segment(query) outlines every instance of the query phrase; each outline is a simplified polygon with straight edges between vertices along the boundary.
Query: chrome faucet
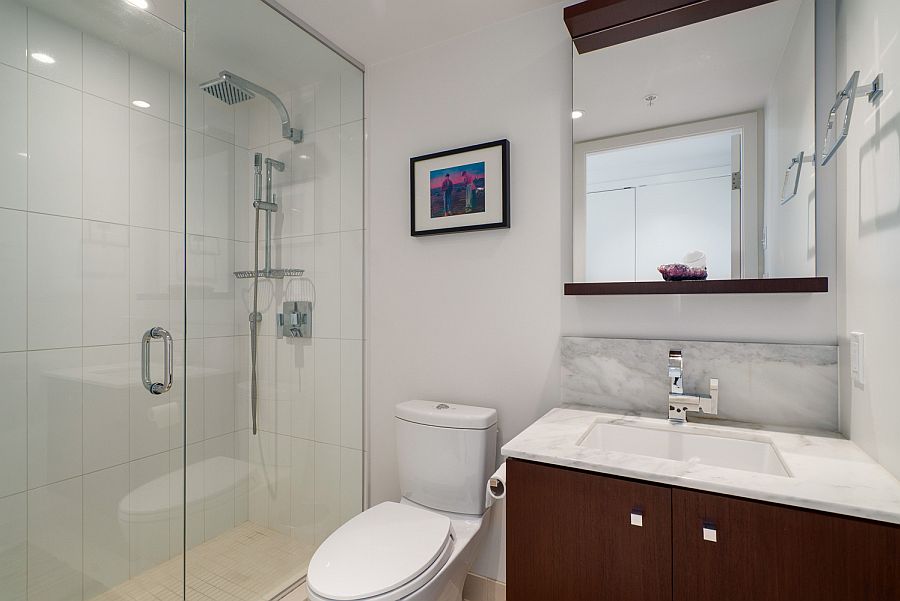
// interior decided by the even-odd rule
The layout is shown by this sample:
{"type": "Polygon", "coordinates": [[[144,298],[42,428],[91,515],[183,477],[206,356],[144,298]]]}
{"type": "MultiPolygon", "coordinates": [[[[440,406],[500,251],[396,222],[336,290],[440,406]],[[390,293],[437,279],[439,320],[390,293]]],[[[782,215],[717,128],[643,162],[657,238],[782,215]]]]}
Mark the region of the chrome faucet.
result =
{"type": "Polygon", "coordinates": [[[682,350],[671,349],[668,355],[668,375],[670,382],[670,390],[668,396],[668,412],[669,420],[674,423],[686,423],[688,411],[700,412],[706,415],[716,415],[718,400],[718,379],[710,379],[710,396],[685,394],[683,387],[683,376],[684,372],[682,350]]]}

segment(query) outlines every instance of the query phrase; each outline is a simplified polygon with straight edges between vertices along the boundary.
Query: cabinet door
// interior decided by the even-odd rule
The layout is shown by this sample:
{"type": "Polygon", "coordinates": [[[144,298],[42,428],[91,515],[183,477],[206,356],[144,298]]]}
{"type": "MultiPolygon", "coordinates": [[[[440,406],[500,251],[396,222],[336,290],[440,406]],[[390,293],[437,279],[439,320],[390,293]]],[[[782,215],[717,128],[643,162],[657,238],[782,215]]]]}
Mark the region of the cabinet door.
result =
{"type": "Polygon", "coordinates": [[[776,505],[678,489],[672,491],[674,569],[674,601],[730,600],[735,601],[894,601],[900,598],[900,570],[897,563],[900,552],[900,527],[776,505]]]}
{"type": "Polygon", "coordinates": [[[507,596],[510,601],[545,601],[557,599],[571,601],[659,601],[672,599],[671,490],[665,487],[518,460],[508,460],[507,465],[507,596]]]}

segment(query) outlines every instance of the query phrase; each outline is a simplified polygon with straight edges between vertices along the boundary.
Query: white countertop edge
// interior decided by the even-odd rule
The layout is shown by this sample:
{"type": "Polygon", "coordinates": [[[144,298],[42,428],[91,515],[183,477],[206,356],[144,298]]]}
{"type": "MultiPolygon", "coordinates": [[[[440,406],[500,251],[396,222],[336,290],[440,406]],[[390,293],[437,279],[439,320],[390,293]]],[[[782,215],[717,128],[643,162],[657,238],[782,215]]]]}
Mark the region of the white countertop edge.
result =
{"type": "Polygon", "coordinates": [[[900,482],[852,442],[833,433],[778,429],[771,430],[755,425],[738,426],[732,422],[719,426],[709,422],[690,424],[699,428],[724,430],[723,435],[738,430],[743,435],[765,435],[779,451],[794,477],[788,478],[622,453],[606,452],[577,446],[577,441],[596,421],[637,423],[650,419],[656,427],[666,420],[613,412],[570,408],[557,408],[550,411],[501,448],[503,456],[702,491],[900,525],[900,482]],[[858,498],[860,492],[871,493],[872,497],[864,501],[858,498]],[[852,482],[854,478],[864,478],[863,482],[852,482]]]}

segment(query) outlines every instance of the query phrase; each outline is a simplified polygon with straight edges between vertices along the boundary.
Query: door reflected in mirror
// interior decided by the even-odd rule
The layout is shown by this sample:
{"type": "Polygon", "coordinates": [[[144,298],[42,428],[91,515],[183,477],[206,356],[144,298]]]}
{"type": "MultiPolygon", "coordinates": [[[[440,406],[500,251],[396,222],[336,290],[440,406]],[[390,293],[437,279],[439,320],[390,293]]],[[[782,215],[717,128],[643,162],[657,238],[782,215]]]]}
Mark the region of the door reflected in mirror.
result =
{"type": "Polygon", "coordinates": [[[816,226],[815,151],[815,0],[778,0],[772,3],[583,54],[573,50],[573,274],[576,282],[624,282],[669,280],[814,277],[816,273],[816,226]]]}

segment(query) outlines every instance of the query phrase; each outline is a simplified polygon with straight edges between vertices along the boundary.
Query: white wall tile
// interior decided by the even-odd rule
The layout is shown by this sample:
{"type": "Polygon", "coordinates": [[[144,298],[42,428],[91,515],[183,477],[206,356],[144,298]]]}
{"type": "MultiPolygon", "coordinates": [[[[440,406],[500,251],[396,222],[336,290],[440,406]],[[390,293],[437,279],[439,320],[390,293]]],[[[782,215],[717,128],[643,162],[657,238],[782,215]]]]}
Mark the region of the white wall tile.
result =
{"type": "Polygon", "coordinates": [[[276,129],[280,132],[280,124],[271,103],[265,99],[259,97],[243,103],[247,106],[248,112],[248,140],[249,148],[256,149],[266,146],[269,142],[269,134],[270,130],[276,129]]]}
{"type": "Polygon", "coordinates": [[[235,142],[235,124],[234,109],[227,104],[208,94],[203,93],[204,111],[204,134],[233,145],[235,142]]]}
{"type": "MultiPolygon", "coordinates": [[[[27,97],[27,75],[23,72],[0,64],[0,89],[4,90],[0,98],[0,206],[21,209],[25,209],[27,205],[27,97]]],[[[0,16],[8,9],[0,7],[0,16]]]]}
{"type": "Polygon", "coordinates": [[[199,86],[198,82],[188,81],[186,98],[184,101],[186,105],[186,127],[190,130],[202,133],[204,126],[204,99],[207,95],[199,86]]]}
{"type": "Polygon", "coordinates": [[[363,491],[363,469],[362,450],[341,448],[341,473],[340,496],[340,518],[342,524],[362,511],[363,491]]]}
{"type": "Polygon", "coordinates": [[[340,444],[341,436],[341,340],[316,338],[315,346],[315,441],[333,444],[340,444]]]}
{"type": "Polygon", "coordinates": [[[84,119],[83,151],[85,159],[83,169],[83,218],[124,224],[128,224],[129,217],[129,110],[123,106],[89,95],[84,95],[83,115],[84,119]]]}
{"type": "Polygon", "coordinates": [[[4,600],[19,601],[26,599],[27,576],[27,496],[24,492],[23,493],[0,498],[0,557],[4,557],[3,580],[3,590],[4,600]]]}
{"type": "Polygon", "coordinates": [[[341,245],[340,234],[315,235],[315,266],[313,280],[315,287],[315,303],[314,310],[315,320],[313,334],[316,338],[339,338],[341,330],[341,296],[340,249],[341,245]]]}
{"type": "MultiPolygon", "coordinates": [[[[131,384],[129,388],[130,428],[130,456],[132,461],[152,455],[160,454],[169,449],[171,423],[173,415],[177,415],[178,405],[169,395],[152,395],[144,387],[141,381],[141,344],[133,344],[129,346],[130,360],[130,376],[131,384]]],[[[162,341],[152,341],[150,363],[152,380],[159,383],[162,379],[163,365],[162,341]]]]}
{"type": "Polygon", "coordinates": [[[276,196],[276,201],[279,205],[279,210],[273,214],[273,225],[272,232],[273,238],[280,238],[293,235],[292,228],[293,215],[295,211],[292,194],[292,156],[293,144],[285,139],[271,144],[267,148],[266,157],[282,162],[286,166],[282,173],[272,168],[272,191],[276,196]]]}
{"type": "MultiPolygon", "coordinates": [[[[185,179],[183,183],[186,191],[186,209],[187,231],[192,234],[203,234],[204,218],[204,140],[202,135],[189,129],[186,134],[185,146],[187,154],[185,179]]],[[[179,179],[178,185],[183,184],[179,179]]]]}
{"type": "Polygon", "coordinates": [[[356,449],[362,449],[363,439],[363,342],[358,340],[341,340],[341,405],[340,414],[341,434],[340,438],[341,446],[356,449]]]}
{"type": "Polygon", "coordinates": [[[4,390],[0,400],[0,424],[2,424],[2,436],[0,436],[0,497],[24,491],[27,483],[27,415],[26,360],[26,353],[0,353],[0,379],[4,384],[4,390]]]}
{"type": "Polygon", "coordinates": [[[5,275],[5,284],[0,290],[0,352],[19,350],[25,350],[27,341],[27,217],[25,212],[0,209],[0,272],[5,275]]]}
{"type": "Polygon", "coordinates": [[[204,534],[205,540],[209,540],[230,529],[235,525],[234,516],[234,489],[235,467],[233,459],[234,451],[234,436],[232,432],[223,436],[209,439],[203,442],[204,456],[204,467],[203,474],[205,495],[204,496],[204,534]]]}
{"type": "MultiPolygon", "coordinates": [[[[131,520],[130,525],[130,574],[132,578],[170,558],[169,529],[168,525],[169,519],[167,515],[156,520],[131,520]]],[[[132,503],[152,505],[159,504],[162,510],[169,497],[169,453],[161,453],[130,463],[130,486],[132,503]],[[151,487],[142,486],[152,481],[156,483],[151,487]]]]}
{"type": "Polygon", "coordinates": [[[204,438],[208,439],[234,431],[234,345],[230,337],[204,339],[204,367],[206,374],[204,382],[204,438]]]}
{"type": "Polygon", "coordinates": [[[83,83],[84,91],[124,106],[129,105],[129,57],[127,51],[120,47],[101,40],[88,34],[83,35],[83,83]]]}
{"type": "Polygon", "coordinates": [[[234,116],[234,144],[243,149],[249,149],[249,143],[250,111],[246,102],[233,106],[234,116]]]}
{"type": "Polygon", "coordinates": [[[76,90],[35,76],[29,76],[28,83],[28,206],[29,210],[60,215],[80,217],[82,213],[82,94],[76,90]]]}
{"type": "Polygon", "coordinates": [[[316,442],[315,447],[315,523],[315,545],[321,544],[340,524],[341,498],[340,490],[341,470],[341,447],[316,442]]]}
{"type": "Polygon", "coordinates": [[[169,213],[170,219],[169,230],[183,233],[185,221],[185,143],[185,131],[182,125],[169,124],[169,213]]]}
{"type": "Polygon", "coordinates": [[[245,429],[236,432],[234,437],[235,447],[235,467],[234,522],[238,526],[249,519],[249,431],[245,429]]]}
{"type": "Polygon", "coordinates": [[[316,177],[315,194],[315,233],[323,233],[339,231],[341,224],[341,153],[340,128],[335,127],[327,130],[317,131],[315,139],[316,143],[315,168],[316,177]]]}
{"type": "Polygon", "coordinates": [[[339,73],[330,73],[316,86],[316,130],[319,131],[339,125],[341,121],[341,108],[342,104],[341,91],[341,81],[339,73]]]}
{"type": "Polygon", "coordinates": [[[315,347],[316,341],[312,339],[285,339],[284,350],[278,357],[276,380],[278,385],[277,397],[290,403],[290,435],[313,440],[315,430],[315,347]]]}
{"type": "Polygon", "coordinates": [[[341,123],[344,124],[363,119],[363,85],[364,77],[362,72],[357,69],[348,67],[340,76],[341,84],[341,123]]]}
{"type": "Polygon", "coordinates": [[[28,345],[30,349],[80,346],[82,342],[82,225],[80,220],[30,213],[28,217],[28,345]]]}
{"type": "Polygon", "coordinates": [[[0,7],[0,62],[24,70],[27,64],[26,41],[27,32],[26,9],[24,5],[17,2],[1,2],[0,7]]]}
{"type": "Polygon", "coordinates": [[[169,123],[134,110],[130,110],[130,224],[136,226],[160,229],[169,229],[169,179],[169,123]]]}
{"type": "Polygon", "coordinates": [[[83,471],[86,473],[127,462],[130,456],[129,435],[130,378],[129,345],[90,346],[83,349],[83,412],[82,426],[83,436],[83,471]]]}
{"type": "Polygon", "coordinates": [[[363,339],[363,230],[341,232],[340,274],[341,328],[341,338],[348,339],[363,339]]]}
{"type": "Polygon", "coordinates": [[[234,235],[234,181],[235,155],[234,146],[212,137],[204,136],[203,193],[204,235],[232,239],[234,235]]]}
{"type": "Polygon", "coordinates": [[[177,339],[185,338],[185,332],[189,339],[203,338],[204,308],[204,240],[202,236],[188,235],[186,240],[184,234],[172,233],[170,237],[170,260],[171,300],[170,307],[171,333],[177,339]]]}
{"type": "Polygon", "coordinates": [[[120,505],[130,492],[130,469],[128,463],[84,475],[83,480],[83,548],[84,598],[91,599],[129,579],[129,533],[120,518],[120,505]]]}
{"type": "Polygon", "coordinates": [[[169,232],[130,227],[130,308],[131,318],[130,341],[139,341],[144,332],[155,325],[170,329],[169,320],[170,303],[169,250],[169,232]]]}
{"type": "Polygon", "coordinates": [[[203,339],[191,339],[182,344],[175,344],[175,362],[176,376],[171,390],[169,394],[177,405],[177,425],[173,417],[173,427],[171,431],[170,448],[175,448],[183,444],[183,434],[186,434],[187,444],[202,442],[204,426],[204,400],[203,395],[204,385],[203,370],[204,364],[203,339]],[[185,432],[182,427],[183,406],[186,387],[187,411],[184,424],[185,432]],[[187,358],[187,363],[185,366],[185,347],[187,358]]]}
{"type": "Polygon", "coordinates": [[[85,346],[129,343],[129,226],[90,221],[83,221],[83,342],[85,346]]]}
{"type": "Polygon", "coordinates": [[[270,484],[274,485],[274,470],[267,466],[274,466],[275,456],[275,436],[269,432],[260,430],[257,435],[251,435],[249,441],[250,470],[249,491],[249,521],[268,526],[269,524],[269,488],[270,484]]]}
{"type": "Polygon", "coordinates": [[[341,126],[341,227],[341,231],[361,229],[363,225],[363,148],[364,144],[363,135],[363,124],[361,120],[341,126]]]}
{"type": "Polygon", "coordinates": [[[28,68],[29,72],[80,90],[82,86],[82,33],[75,29],[34,9],[28,9],[28,68]],[[47,54],[55,60],[51,63],[40,62],[33,57],[38,53],[47,54]]]}
{"type": "Polygon", "coordinates": [[[291,515],[294,538],[313,548],[316,542],[315,498],[315,443],[309,440],[291,438],[291,457],[291,515]]]}
{"type": "Polygon", "coordinates": [[[316,127],[316,99],[315,86],[307,86],[291,93],[288,98],[284,98],[285,102],[289,104],[288,109],[291,120],[291,128],[303,130],[304,138],[309,134],[315,133],[316,127]]]}
{"type": "Polygon", "coordinates": [[[311,132],[305,135],[303,143],[292,145],[292,190],[291,219],[290,231],[292,236],[309,235],[315,233],[316,211],[316,134],[311,132]]]}
{"type": "Polygon", "coordinates": [[[250,378],[249,374],[250,368],[249,336],[244,335],[233,337],[234,350],[235,394],[235,430],[244,430],[250,428],[250,409],[249,394],[250,378]]]}
{"type": "Polygon", "coordinates": [[[279,435],[274,435],[275,440],[274,447],[275,452],[274,461],[268,465],[270,473],[274,473],[275,483],[269,490],[269,527],[285,535],[290,535],[292,530],[291,512],[292,508],[291,466],[292,456],[291,444],[293,439],[289,436],[279,435]]]}
{"type": "Polygon", "coordinates": [[[82,434],[80,425],[82,420],[82,387],[81,382],[82,348],[29,352],[27,357],[28,401],[28,485],[32,488],[80,475],[82,471],[82,434]]]}
{"type": "Polygon", "coordinates": [[[169,118],[170,123],[183,127],[185,125],[184,120],[186,99],[185,98],[185,78],[183,73],[174,71],[169,71],[169,109],[170,113],[169,118]]]}
{"type": "Polygon", "coordinates": [[[28,510],[28,601],[72,601],[82,599],[82,495],[82,479],[78,477],[30,491],[27,496],[28,510]]]}
{"type": "MultiPolygon", "coordinates": [[[[189,550],[204,541],[204,514],[203,503],[199,501],[204,498],[205,494],[203,472],[203,442],[189,445],[187,449],[187,498],[192,499],[186,510],[187,522],[185,526],[187,538],[186,545],[189,550]]],[[[170,461],[173,470],[172,489],[173,499],[181,499],[181,492],[183,485],[180,469],[182,465],[180,461],[176,465],[172,463],[174,456],[170,461]]],[[[183,539],[180,528],[174,541],[170,540],[170,547],[180,553],[183,539]],[[172,547],[173,542],[177,545],[172,547]]],[[[170,523],[175,524],[182,518],[177,511],[170,523]]]]}
{"type": "Polygon", "coordinates": [[[233,336],[235,332],[234,315],[235,271],[234,241],[225,239],[205,237],[203,259],[203,336],[210,337],[233,336]]]}
{"type": "Polygon", "coordinates": [[[235,180],[234,186],[235,194],[234,210],[235,240],[248,242],[254,239],[253,229],[255,225],[253,204],[254,198],[254,175],[253,170],[254,152],[237,147],[235,151],[234,176],[235,180]]]}
{"type": "Polygon", "coordinates": [[[134,55],[130,55],[130,102],[143,101],[151,105],[147,108],[139,108],[135,109],[163,120],[169,120],[169,104],[170,100],[169,85],[169,72],[161,66],[134,55]]]}

